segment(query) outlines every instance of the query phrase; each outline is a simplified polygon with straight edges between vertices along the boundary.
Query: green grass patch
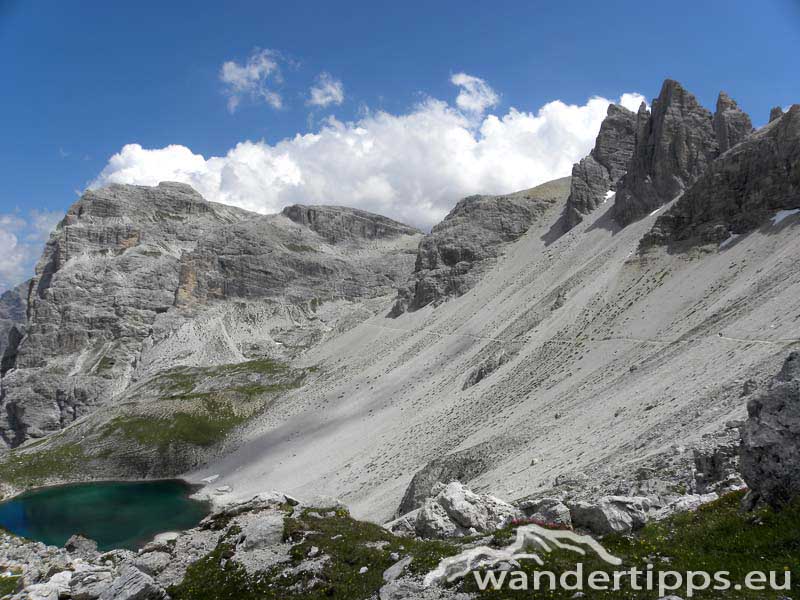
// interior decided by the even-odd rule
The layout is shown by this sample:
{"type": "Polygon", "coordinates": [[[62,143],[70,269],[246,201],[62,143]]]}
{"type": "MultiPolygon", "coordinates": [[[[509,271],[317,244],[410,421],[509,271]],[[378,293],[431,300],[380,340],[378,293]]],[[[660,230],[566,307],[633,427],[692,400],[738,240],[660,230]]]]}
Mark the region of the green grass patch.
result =
{"type": "Polygon", "coordinates": [[[0,576],[0,597],[14,594],[17,590],[22,576],[0,576]]]}
{"type": "Polygon", "coordinates": [[[24,488],[42,484],[53,478],[63,478],[65,474],[75,473],[80,471],[87,458],[83,451],[78,444],[70,443],[36,452],[28,452],[17,450],[9,452],[0,463],[0,479],[20,488],[24,488]]]}
{"type": "Polygon", "coordinates": [[[105,438],[117,432],[143,445],[165,449],[174,443],[181,443],[204,447],[211,446],[221,441],[236,427],[244,422],[248,416],[236,412],[230,402],[199,394],[194,396],[202,401],[195,412],[177,412],[167,417],[131,416],[116,417],[105,426],[102,434],[105,438]]]}

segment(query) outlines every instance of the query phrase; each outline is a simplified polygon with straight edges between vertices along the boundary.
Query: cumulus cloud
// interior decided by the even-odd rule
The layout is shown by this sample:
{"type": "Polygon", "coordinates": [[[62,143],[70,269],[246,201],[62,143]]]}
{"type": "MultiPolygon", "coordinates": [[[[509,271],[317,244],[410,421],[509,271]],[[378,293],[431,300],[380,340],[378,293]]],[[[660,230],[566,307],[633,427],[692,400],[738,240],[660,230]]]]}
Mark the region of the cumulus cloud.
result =
{"type": "Polygon", "coordinates": [[[623,93],[620,98],[618,104],[633,112],[637,112],[642,102],[644,101],[649,111],[650,107],[645,98],[641,94],[635,93],[623,93]]]}
{"type": "Polygon", "coordinates": [[[341,105],[344,99],[344,87],[342,82],[334,78],[327,72],[324,72],[319,75],[315,84],[310,89],[310,96],[307,102],[310,106],[325,107],[332,105],[341,105]]]}
{"type": "Polygon", "coordinates": [[[499,95],[482,79],[463,73],[459,73],[451,76],[451,83],[461,88],[456,100],[456,106],[463,111],[474,114],[481,115],[489,108],[496,106],[499,102],[499,95]]]}
{"type": "MultiPolygon", "coordinates": [[[[350,123],[328,117],[314,133],[299,135],[270,144],[263,141],[242,141],[222,156],[204,157],[179,144],[150,150],[136,144],[128,144],[112,157],[91,186],[96,187],[111,183],[154,185],[167,179],[191,184],[208,199],[263,213],[275,212],[292,203],[345,205],[365,209],[425,228],[441,220],[460,197],[477,193],[510,193],[570,174],[572,165],[589,152],[611,100],[595,96],[580,106],[552,100],[534,112],[512,108],[503,114],[475,118],[475,109],[495,101],[477,84],[471,88],[484,100],[457,100],[455,106],[437,99],[426,99],[406,113],[371,112],[350,123]]],[[[625,94],[625,103],[641,102],[641,95],[625,94]]],[[[470,89],[465,82],[460,96],[470,89]]]]}
{"type": "Polygon", "coordinates": [[[63,215],[57,212],[32,210],[26,217],[18,213],[0,214],[0,247],[3,251],[0,255],[0,293],[20,283],[33,272],[33,266],[41,253],[44,243],[63,215]]]}
{"type": "Polygon", "coordinates": [[[255,49],[247,60],[246,64],[240,64],[234,61],[227,61],[221,67],[219,76],[224,85],[224,92],[228,99],[228,111],[234,113],[244,98],[249,98],[255,102],[263,101],[274,108],[279,109],[284,105],[281,95],[273,88],[282,82],[282,78],[279,63],[279,56],[275,51],[255,49]]]}

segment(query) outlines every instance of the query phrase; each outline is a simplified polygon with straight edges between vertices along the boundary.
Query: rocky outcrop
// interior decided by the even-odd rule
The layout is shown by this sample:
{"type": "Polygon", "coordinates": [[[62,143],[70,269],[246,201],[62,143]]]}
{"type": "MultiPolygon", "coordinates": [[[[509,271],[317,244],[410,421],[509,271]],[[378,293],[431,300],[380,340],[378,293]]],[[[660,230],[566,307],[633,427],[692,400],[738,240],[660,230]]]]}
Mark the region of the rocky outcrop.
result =
{"type": "MultiPolygon", "coordinates": [[[[414,265],[411,251],[422,235],[412,228],[362,211],[329,207],[290,207],[285,215],[264,216],[206,201],[188,185],[165,182],[156,187],[114,185],[87,193],[71,207],[47,243],[32,282],[24,335],[16,336],[6,352],[0,400],[0,438],[11,447],[56,431],[118,398],[134,381],[187,356],[187,345],[169,342],[171,336],[188,322],[194,322],[220,301],[259,301],[262,314],[267,300],[285,311],[292,306],[313,311],[324,301],[358,301],[394,293],[396,282],[406,280],[414,265]],[[157,360],[148,355],[167,340],[172,353],[156,352],[157,360]]],[[[219,339],[195,334],[194,351],[204,344],[212,345],[204,353],[211,364],[264,357],[265,348],[231,347],[230,329],[219,339]],[[219,351],[229,356],[220,362],[219,351]]],[[[225,328],[253,327],[252,314],[239,310],[249,325],[228,321],[225,328]]],[[[275,350],[286,347],[273,342],[275,350]]]]}
{"type": "Polygon", "coordinates": [[[437,538],[458,537],[493,531],[521,515],[517,508],[499,499],[489,495],[479,495],[471,491],[459,482],[452,482],[445,486],[439,485],[434,490],[437,495],[426,500],[416,518],[416,533],[422,538],[437,538]]]}
{"type": "Polygon", "coordinates": [[[397,512],[398,517],[404,515],[422,506],[425,501],[433,495],[434,488],[439,484],[448,484],[454,481],[467,482],[485,472],[491,466],[488,458],[492,452],[492,444],[484,443],[433,460],[415,474],[406,490],[397,512]]]}
{"type": "Polygon", "coordinates": [[[574,227],[588,214],[607,199],[619,180],[625,173],[629,162],[633,154],[636,134],[637,115],[621,106],[613,104],[608,107],[607,115],[602,124],[593,149],[589,155],[573,166],[570,193],[567,203],[565,215],[567,229],[574,227]]]}
{"type": "Polygon", "coordinates": [[[548,208],[565,199],[570,178],[564,178],[531,189],[505,196],[473,196],[461,200],[441,223],[433,227],[432,232],[420,242],[413,275],[398,291],[397,301],[390,315],[395,317],[407,311],[414,311],[430,304],[436,305],[451,297],[463,295],[479,281],[486,269],[501,253],[504,247],[524,235],[532,224],[543,215],[548,208]]]}
{"type": "Polygon", "coordinates": [[[350,240],[361,240],[386,239],[406,235],[412,235],[421,234],[419,230],[382,216],[353,208],[329,206],[306,206],[298,204],[284,208],[282,214],[294,222],[301,224],[316,232],[329,243],[334,244],[350,240]]]}
{"type": "Polygon", "coordinates": [[[783,367],[770,388],[748,402],[748,417],[742,433],[741,461],[742,475],[753,493],[772,506],[778,509],[800,496],[800,353],[792,352],[786,359],[783,367]]]}
{"type": "Polygon", "coordinates": [[[770,111],[769,118],[769,122],[771,122],[781,118],[783,116],[784,112],[782,108],[778,106],[779,107],[773,107],[770,111]]]}
{"type": "Polygon", "coordinates": [[[749,116],[739,108],[738,104],[724,92],[719,93],[713,120],[713,126],[719,146],[720,154],[725,152],[745,139],[753,132],[752,123],[749,116]]]}
{"type": "Polygon", "coordinates": [[[777,210],[800,208],[800,105],[794,105],[788,112],[739,143],[714,162],[668,211],[657,219],[652,229],[642,240],[642,248],[679,242],[704,243],[720,243],[732,235],[747,233],[762,224],[777,210]]]}
{"type": "MultiPolygon", "coordinates": [[[[31,281],[27,281],[22,284],[3,293],[0,297],[0,360],[4,357],[6,348],[10,348],[9,356],[6,360],[9,365],[13,362],[16,348],[24,332],[24,324],[26,319],[27,299],[31,281]]],[[[0,366],[0,373],[4,370],[0,366]]]]}
{"type": "Polygon", "coordinates": [[[634,153],[626,173],[617,186],[614,210],[615,219],[622,225],[626,225],[648,214],[682,193],[709,165],[719,155],[719,147],[714,130],[711,113],[699,104],[696,98],[676,81],[668,79],[664,82],[659,95],[653,102],[651,115],[642,106],[637,116],[637,129],[634,153]]]}

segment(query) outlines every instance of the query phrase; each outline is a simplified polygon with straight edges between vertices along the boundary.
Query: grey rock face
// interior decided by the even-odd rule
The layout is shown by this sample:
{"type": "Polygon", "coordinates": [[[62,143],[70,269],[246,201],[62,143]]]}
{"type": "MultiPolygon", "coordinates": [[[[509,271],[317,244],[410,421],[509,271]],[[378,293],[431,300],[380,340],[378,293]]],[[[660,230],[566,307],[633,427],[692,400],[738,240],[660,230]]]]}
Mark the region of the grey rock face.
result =
{"type": "MultiPolygon", "coordinates": [[[[30,281],[26,281],[22,284],[3,293],[0,297],[0,359],[3,359],[7,348],[10,348],[9,357],[5,359],[8,364],[13,362],[17,345],[24,332],[24,325],[26,318],[27,299],[30,281]]],[[[0,365],[0,371],[4,370],[0,365]]]]}
{"type": "Polygon", "coordinates": [[[163,589],[156,585],[153,579],[132,566],[127,566],[122,569],[119,575],[101,595],[99,600],[159,600],[165,597],[166,595],[163,589]]]}
{"type": "Polygon", "coordinates": [[[606,199],[606,195],[616,184],[625,173],[629,162],[633,154],[636,135],[637,115],[621,106],[613,104],[609,106],[607,115],[602,124],[593,149],[589,155],[573,166],[570,193],[565,214],[567,227],[572,228],[606,199]]]}
{"type": "Polygon", "coordinates": [[[441,486],[436,496],[425,501],[417,516],[416,523],[416,532],[420,537],[437,538],[456,537],[494,531],[508,521],[520,516],[519,511],[511,505],[493,496],[475,494],[458,482],[453,482],[445,486],[441,486]]]}
{"type": "Polygon", "coordinates": [[[782,108],[780,107],[774,107],[770,110],[769,121],[770,123],[775,120],[776,120],[782,117],[784,113],[782,108]]]}
{"type": "Polygon", "coordinates": [[[753,129],[750,117],[740,109],[737,103],[724,92],[720,92],[716,106],[716,110],[713,119],[713,126],[719,146],[720,153],[723,153],[743,140],[752,133],[753,129]]]}
{"type": "Polygon", "coordinates": [[[520,238],[537,219],[553,204],[565,198],[569,179],[564,178],[532,189],[505,196],[474,196],[461,200],[440,224],[435,226],[430,234],[420,242],[413,275],[398,291],[398,298],[390,316],[398,316],[407,311],[413,311],[432,303],[436,305],[451,297],[463,295],[479,280],[492,259],[497,258],[507,244],[520,238]]]}
{"type": "Polygon", "coordinates": [[[487,442],[442,457],[429,462],[425,467],[415,474],[407,489],[397,512],[398,517],[404,515],[422,506],[425,500],[432,496],[434,488],[437,484],[448,484],[454,481],[468,482],[486,471],[490,467],[487,458],[491,453],[491,446],[487,442]]]}
{"type": "Polygon", "coordinates": [[[344,241],[355,239],[378,239],[391,238],[403,235],[414,235],[422,233],[416,229],[382,216],[351,208],[343,207],[294,205],[283,209],[283,214],[294,222],[304,225],[316,232],[330,243],[334,244],[344,241]]]}
{"type": "Polygon", "coordinates": [[[783,368],[773,383],[772,387],[748,402],[748,418],[742,433],[741,459],[742,475],[752,491],[773,507],[780,508],[800,495],[800,373],[800,354],[792,352],[786,360],[783,368]]]}
{"type": "Polygon", "coordinates": [[[627,172],[618,185],[614,209],[615,218],[621,225],[626,225],[646,215],[673,199],[697,178],[719,154],[719,147],[713,127],[711,113],[699,104],[696,98],[675,81],[666,79],[657,99],[653,101],[651,116],[641,107],[637,117],[637,130],[634,154],[627,172]]]}
{"type": "Polygon", "coordinates": [[[733,234],[747,233],[764,222],[775,210],[800,208],[800,105],[794,105],[785,115],[756,132],[715,161],[669,210],[657,219],[651,231],[642,239],[642,248],[679,242],[708,243],[721,242],[733,234]]]}
{"type": "MultiPolygon", "coordinates": [[[[184,324],[212,308],[220,300],[271,300],[281,306],[318,304],[328,300],[360,300],[394,293],[396,282],[406,280],[414,265],[410,250],[422,235],[413,228],[361,211],[331,207],[290,207],[284,215],[263,216],[206,201],[188,185],[165,182],[156,187],[115,185],[86,193],[68,212],[48,241],[33,278],[24,335],[12,336],[14,344],[7,349],[0,398],[0,437],[9,447],[57,431],[118,398],[138,375],[137,368],[150,360],[146,352],[184,324]]],[[[19,314],[19,301],[1,303],[13,307],[12,316],[19,314]]]]}

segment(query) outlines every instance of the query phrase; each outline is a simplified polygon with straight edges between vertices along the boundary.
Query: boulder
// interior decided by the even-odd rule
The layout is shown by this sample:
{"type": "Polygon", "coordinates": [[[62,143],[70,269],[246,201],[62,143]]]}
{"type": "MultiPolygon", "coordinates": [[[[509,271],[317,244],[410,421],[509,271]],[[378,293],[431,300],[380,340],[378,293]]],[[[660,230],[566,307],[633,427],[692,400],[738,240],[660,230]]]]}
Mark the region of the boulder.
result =
{"type": "Polygon", "coordinates": [[[166,595],[164,590],[158,586],[150,576],[143,573],[136,568],[128,565],[122,567],[119,574],[103,592],[98,599],[103,600],[162,600],[166,595]]]}
{"type": "Polygon", "coordinates": [[[561,500],[554,498],[544,498],[536,500],[526,500],[519,504],[518,507],[526,518],[537,523],[572,529],[572,522],[570,510],[561,500]]]}
{"type": "Polygon", "coordinates": [[[425,501],[418,514],[415,526],[418,536],[438,538],[463,536],[494,531],[509,521],[520,516],[520,512],[513,506],[493,496],[475,494],[459,482],[453,482],[445,486],[437,486],[437,495],[425,501]]]}
{"type": "Polygon", "coordinates": [[[97,600],[107,588],[109,588],[113,579],[113,575],[110,568],[92,566],[75,572],[70,581],[70,595],[73,600],[97,600]]]}
{"type": "Polygon", "coordinates": [[[397,512],[398,516],[404,515],[420,507],[426,499],[432,496],[434,487],[438,484],[447,484],[454,481],[468,481],[484,473],[491,466],[488,458],[492,452],[492,444],[485,442],[460,451],[449,454],[431,461],[422,469],[415,474],[408,486],[397,512]]]}
{"type": "Polygon", "coordinates": [[[147,575],[154,577],[166,569],[172,560],[172,555],[166,552],[160,551],[154,551],[141,554],[133,561],[133,565],[138,569],[147,575]]]}
{"type": "Polygon", "coordinates": [[[64,547],[70,554],[75,554],[84,557],[90,557],[97,554],[98,545],[95,541],[76,534],[70,537],[65,544],[64,547]]]}
{"type": "Polygon", "coordinates": [[[264,548],[281,544],[283,540],[284,526],[284,514],[277,512],[268,512],[256,515],[256,517],[248,521],[242,528],[241,536],[239,546],[246,551],[264,548]]]}
{"type": "Polygon", "coordinates": [[[651,505],[646,497],[607,496],[602,498],[597,502],[578,501],[569,505],[572,523],[575,528],[585,529],[597,535],[604,535],[612,533],[628,533],[644,526],[647,520],[647,512],[651,505]]]}
{"type": "Polygon", "coordinates": [[[783,367],[770,388],[748,401],[748,417],[742,433],[741,460],[742,476],[752,491],[773,507],[780,508],[800,496],[800,374],[798,370],[800,356],[799,352],[792,352],[786,359],[783,367]]]}

